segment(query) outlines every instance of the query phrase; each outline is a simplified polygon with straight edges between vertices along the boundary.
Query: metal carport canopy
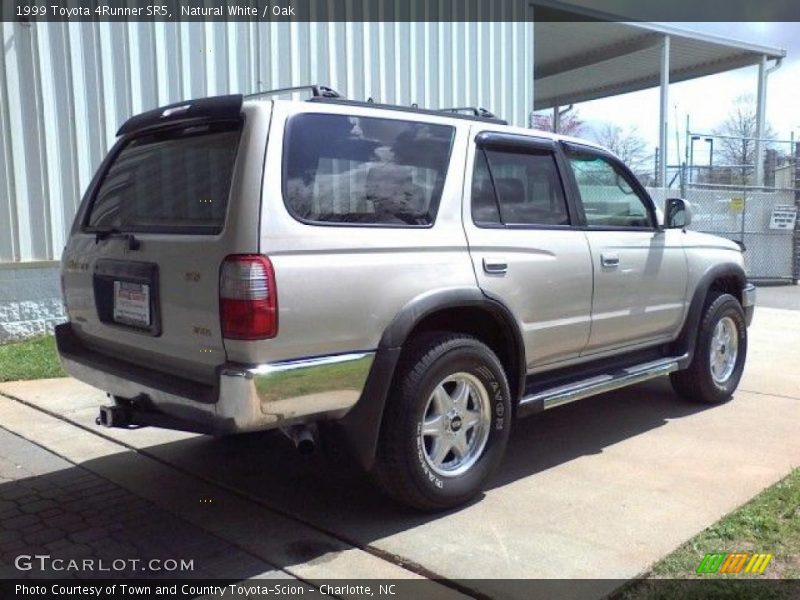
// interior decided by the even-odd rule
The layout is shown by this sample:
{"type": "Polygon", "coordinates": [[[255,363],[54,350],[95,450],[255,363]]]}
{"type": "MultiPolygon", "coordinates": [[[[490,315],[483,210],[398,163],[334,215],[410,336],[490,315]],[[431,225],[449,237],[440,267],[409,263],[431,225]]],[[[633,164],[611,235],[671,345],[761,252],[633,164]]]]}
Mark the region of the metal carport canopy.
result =
{"type": "Polygon", "coordinates": [[[630,22],[534,22],[534,109],[538,110],[612,96],[658,86],[660,82],[663,39],[669,37],[669,82],[673,83],[757,64],[764,60],[784,58],[785,50],[738,41],[663,24],[630,22]]]}

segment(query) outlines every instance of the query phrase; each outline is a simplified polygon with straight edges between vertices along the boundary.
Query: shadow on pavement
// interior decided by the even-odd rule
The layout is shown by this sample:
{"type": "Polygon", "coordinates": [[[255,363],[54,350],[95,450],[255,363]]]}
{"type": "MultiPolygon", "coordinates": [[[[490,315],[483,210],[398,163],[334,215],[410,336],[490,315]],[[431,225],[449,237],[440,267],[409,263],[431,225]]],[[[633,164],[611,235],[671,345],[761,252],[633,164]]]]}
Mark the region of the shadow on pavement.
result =
{"type": "Polygon", "coordinates": [[[67,467],[68,463],[20,438],[10,439],[11,434],[4,432],[5,443],[24,444],[25,461],[37,465],[37,474],[17,477],[9,466],[12,461],[5,461],[0,478],[0,579],[86,579],[129,578],[159,579],[176,577],[193,579],[226,578],[245,579],[271,570],[273,566],[80,466],[67,467]]]}
{"type": "MultiPolygon", "coordinates": [[[[112,558],[118,555],[151,557],[165,555],[182,558],[202,557],[208,571],[189,575],[244,578],[268,570],[269,565],[77,466],[48,475],[0,484],[0,566],[6,566],[23,548],[25,553],[76,554],[112,558]],[[12,520],[25,516],[24,504],[46,501],[35,519],[12,520]]],[[[447,513],[428,515],[413,513],[386,500],[370,483],[367,477],[349,461],[332,459],[319,453],[300,455],[280,433],[270,432],[225,438],[199,437],[143,448],[143,452],[184,471],[211,481],[283,514],[296,517],[361,548],[380,539],[446,517],[447,513]]],[[[676,397],[665,378],[578,402],[515,423],[505,459],[488,488],[497,488],[587,455],[601,453],[606,447],[706,409],[676,397]]],[[[124,470],[134,455],[130,451],[83,463],[91,471],[105,472],[111,467],[124,470]]],[[[331,549],[294,543],[293,547],[284,549],[294,562],[315,560],[331,549]]],[[[247,523],[248,514],[225,514],[214,517],[247,523]]],[[[145,473],[140,485],[153,485],[145,473]]]]}

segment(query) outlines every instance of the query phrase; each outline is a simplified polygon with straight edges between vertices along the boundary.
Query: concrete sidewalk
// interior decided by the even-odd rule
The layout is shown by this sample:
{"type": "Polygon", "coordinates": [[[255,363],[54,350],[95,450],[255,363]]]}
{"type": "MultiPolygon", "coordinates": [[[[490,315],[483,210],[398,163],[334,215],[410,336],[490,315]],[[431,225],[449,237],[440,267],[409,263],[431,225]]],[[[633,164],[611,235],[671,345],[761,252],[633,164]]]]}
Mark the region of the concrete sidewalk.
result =
{"type": "MultiPolygon", "coordinates": [[[[92,467],[92,457],[85,447],[96,431],[137,449],[142,456],[155,458],[165,469],[196,476],[222,489],[231,490],[263,506],[381,555],[391,556],[448,579],[486,578],[477,591],[491,596],[499,593],[496,578],[630,578],[646,571],[653,562],[800,465],[800,312],[759,308],[750,332],[750,356],[741,388],[732,402],[716,407],[697,406],[677,398],[663,379],[562,407],[516,424],[505,462],[485,495],[470,506],[446,514],[422,516],[403,511],[379,496],[357,470],[331,462],[318,455],[299,456],[282,436],[272,432],[220,439],[149,429],[133,431],[98,430],[94,424],[97,406],[105,401],[104,394],[70,379],[0,384],[0,393],[63,417],[76,433],[69,440],[53,435],[51,417],[13,400],[0,400],[0,424],[51,448],[68,448],[74,458],[92,467]]],[[[158,480],[136,481],[136,475],[129,475],[129,485],[158,486],[158,480]]],[[[217,518],[237,521],[233,509],[222,508],[217,518]]],[[[311,547],[305,559],[313,566],[321,554],[311,547]]]]}

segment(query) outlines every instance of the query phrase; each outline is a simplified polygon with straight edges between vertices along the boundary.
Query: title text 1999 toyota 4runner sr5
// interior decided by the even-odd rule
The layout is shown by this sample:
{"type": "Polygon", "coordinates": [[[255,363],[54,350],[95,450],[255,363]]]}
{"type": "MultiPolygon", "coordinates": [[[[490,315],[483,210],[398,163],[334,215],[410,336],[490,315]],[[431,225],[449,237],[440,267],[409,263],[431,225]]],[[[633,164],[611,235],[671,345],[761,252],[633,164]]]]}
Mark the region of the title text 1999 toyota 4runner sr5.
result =
{"type": "Polygon", "coordinates": [[[683,199],[667,200],[663,217],[639,182],[618,158],[593,143],[510,126],[482,110],[470,115],[349,101],[316,85],[309,101],[229,96],[193,100],[144,113],[128,120],[85,194],[63,254],[61,278],[69,322],[57,328],[58,349],[68,373],[109,393],[114,403],[102,408],[98,421],[107,426],[149,425],[223,435],[280,427],[299,444],[311,444],[319,433],[344,440],[357,460],[392,497],[419,509],[441,509],[474,498],[500,461],[515,418],[666,374],[679,395],[703,403],[729,400],[742,375],[756,292],[745,276],[741,248],[732,241],[687,230],[692,214],[683,199]]]}

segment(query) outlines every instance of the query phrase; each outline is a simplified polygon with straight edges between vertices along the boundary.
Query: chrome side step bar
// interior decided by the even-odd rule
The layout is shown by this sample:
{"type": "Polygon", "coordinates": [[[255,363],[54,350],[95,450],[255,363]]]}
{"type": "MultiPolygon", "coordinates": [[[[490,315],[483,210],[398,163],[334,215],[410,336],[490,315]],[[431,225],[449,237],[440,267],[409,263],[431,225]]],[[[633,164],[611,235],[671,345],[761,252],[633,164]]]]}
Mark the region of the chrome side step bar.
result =
{"type": "Polygon", "coordinates": [[[679,363],[688,356],[684,355],[680,357],[670,357],[621,369],[575,382],[540,391],[522,398],[520,402],[520,416],[535,413],[589,397],[607,392],[668,374],[679,369],[679,363]]]}

